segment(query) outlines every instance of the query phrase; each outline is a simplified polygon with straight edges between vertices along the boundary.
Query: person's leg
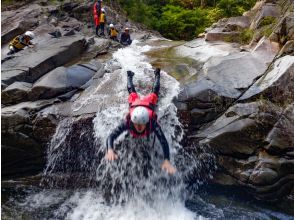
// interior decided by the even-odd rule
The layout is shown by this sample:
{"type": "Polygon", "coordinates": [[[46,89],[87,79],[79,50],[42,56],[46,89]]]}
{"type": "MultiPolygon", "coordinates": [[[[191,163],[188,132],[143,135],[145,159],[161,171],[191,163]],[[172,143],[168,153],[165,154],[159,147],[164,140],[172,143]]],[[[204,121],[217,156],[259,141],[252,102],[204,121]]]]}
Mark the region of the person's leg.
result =
{"type": "Polygon", "coordinates": [[[99,26],[98,24],[96,27],[96,34],[98,37],[99,26]]]}
{"type": "Polygon", "coordinates": [[[127,71],[127,87],[129,94],[133,93],[137,93],[136,92],[135,88],[133,84],[133,80],[134,72],[130,71],[127,71]]]}
{"type": "Polygon", "coordinates": [[[104,33],[104,23],[102,23],[100,24],[101,28],[101,33],[104,37],[105,34],[104,33]]]}
{"type": "Polygon", "coordinates": [[[155,78],[155,80],[153,86],[152,92],[156,94],[157,96],[159,95],[160,85],[160,69],[158,68],[156,68],[154,72],[155,78]]]}

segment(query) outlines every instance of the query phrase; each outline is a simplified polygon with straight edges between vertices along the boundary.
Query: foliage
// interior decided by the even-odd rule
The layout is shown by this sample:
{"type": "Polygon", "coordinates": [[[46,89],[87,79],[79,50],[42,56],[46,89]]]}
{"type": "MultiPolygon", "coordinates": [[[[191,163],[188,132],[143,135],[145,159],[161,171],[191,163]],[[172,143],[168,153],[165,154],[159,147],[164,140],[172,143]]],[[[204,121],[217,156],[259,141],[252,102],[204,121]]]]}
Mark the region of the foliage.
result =
{"type": "Polygon", "coordinates": [[[249,29],[244,29],[240,34],[240,43],[242,44],[246,44],[250,43],[251,39],[252,40],[254,33],[254,31],[248,28],[249,29]]]}
{"type": "Polygon", "coordinates": [[[171,39],[180,39],[189,40],[196,37],[200,33],[202,32],[213,23],[224,17],[235,16],[242,15],[243,12],[250,9],[257,0],[118,0],[119,3],[127,13],[127,14],[132,20],[143,23],[149,27],[159,31],[164,36],[171,39]]]}
{"type": "Polygon", "coordinates": [[[259,25],[259,27],[262,27],[267,25],[276,24],[276,18],[271,16],[267,16],[263,18],[259,25]]]}

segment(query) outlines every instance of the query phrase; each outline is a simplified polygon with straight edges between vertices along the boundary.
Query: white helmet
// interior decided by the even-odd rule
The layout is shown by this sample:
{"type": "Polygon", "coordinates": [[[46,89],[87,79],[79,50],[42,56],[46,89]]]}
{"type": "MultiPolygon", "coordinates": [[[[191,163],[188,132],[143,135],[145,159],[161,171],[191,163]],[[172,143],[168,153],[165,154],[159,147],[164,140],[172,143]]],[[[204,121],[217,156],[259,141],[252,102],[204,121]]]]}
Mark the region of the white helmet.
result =
{"type": "Polygon", "coordinates": [[[109,27],[112,28],[115,26],[112,24],[110,24],[109,27]]]}
{"type": "Polygon", "coordinates": [[[100,10],[105,13],[105,9],[103,8],[100,10]]]}
{"type": "Polygon", "coordinates": [[[140,107],[136,107],[133,111],[131,117],[131,121],[136,124],[147,124],[149,121],[149,115],[148,111],[145,107],[139,106],[140,107]]]}
{"type": "Polygon", "coordinates": [[[35,35],[34,33],[30,31],[26,31],[24,35],[25,35],[31,38],[32,39],[34,39],[35,35]]]}

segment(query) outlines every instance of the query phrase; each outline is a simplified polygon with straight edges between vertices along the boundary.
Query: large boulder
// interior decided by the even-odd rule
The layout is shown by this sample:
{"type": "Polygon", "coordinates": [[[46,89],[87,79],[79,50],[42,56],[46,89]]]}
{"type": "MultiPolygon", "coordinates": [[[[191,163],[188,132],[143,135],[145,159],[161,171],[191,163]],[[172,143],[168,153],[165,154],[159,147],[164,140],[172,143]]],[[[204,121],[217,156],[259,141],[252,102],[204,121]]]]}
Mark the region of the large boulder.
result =
{"type": "Polygon", "coordinates": [[[246,99],[263,97],[268,99],[276,103],[288,103],[294,101],[294,57],[288,55],[278,59],[274,62],[273,66],[269,72],[268,72],[253,84],[238,100],[246,100],[246,99]]]}
{"type": "Polygon", "coordinates": [[[226,155],[230,155],[239,158],[243,158],[253,154],[259,147],[259,142],[263,141],[268,133],[277,121],[281,112],[280,108],[268,102],[252,102],[254,103],[238,104],[231,107],[220,117],[206,129],[198,131],[195,137],[204,139],[199,142],[203,145],[208,145],[221,154],[226,155]]]}
{"type": "MultiPolygon", "coordinates": [[[[70,67],[59,67],[50,72],[37,81],[33,86],[30,94],[29,95],[31,100],[45,99],[52,98],[75,89],[79,89],[83,85],[89,81],[94,75],[97,70],[98,72],[98,67],[90,64],[86,65],[78,64],[79,65],[74,65],[70,67]]],[[[101,63],[100,66],[101,69],[101,63]]]]}
{"type": "Polygon", "coordinates": [[[16,81],[34,82],[46,73],[66,63],[74,58],[79,56],[86,48],[86,42],[83,36],[79,35],[72,36],[64,37],[56,39],[55,38],[48,40],[46,44],[42,44],[38,45],[34,48],[27,49],[22,51],[18,52],[16,57],[13,59],[11,59],[2,64],[2,70],[1,77],[2,82],[8,85],[16,81]]]}
{"type": "Polygon", "coordinates": [[[53,104],[56,100],[42,100],[44,101],[30,102],[24,102],[17,105],[2,108],[1,115],[1,132],[2,140],[1,144],[2,160],[2,178],[11,177],[24,176],[40,172],[44,168],[47,142],[54,133],[57,125],[57,121],[55,117],[49,118],[47,114],[47,120],[43,119],[43,123],[40,123],[40,120],[32,120],[37,112],[53,104]],[[46,131],[42,133],[42,137],[38,136],[41,134],[39,129],[46,131]]]}
{"type": "Polygon", "coordinates": [[[266,138],[265,142],[266,141],[267,145],[265,148],[271,152],[276,152],[280,153],[285,152],[290,152],[294,153],[294,103],[292,103],[286,108],[277,122],[266,138]]]}
{"type": "Polygon", "coordinates": [[[267,101],[260,101],[249,103],[240,103],[235,105],[230,108],[219,118],[213,123],[206,127],[201,129],[192,137],[198,139],[202,139],[199,146],[206,146],[213,152],[215,152],[218,164],[220,169],[214,180],[217,183],[224,185],[242,185],[247,187],[257,198],[274,200],[289,194],[293,190],[294,182],[294,157],[290,152],[294,153],[294,148],[292,135],[293,109],[293,103],[283,113],[282,108],[267,101]]]}
{"type": "Polygon", "coordinates": [[[264,4],[256,14],[254,19],[252,23],[251,24],[250,28],[253,29],[257,29],[263,20],[264,19],[268,17],[274,18],[278,18],[280,16],[280,12],[278,8],[275,4],[267,3],[269,4],[264,4]]]}
{"type": "Polygon", "coordinates": [[[10,104],[17,103],[29,100],[28,95],[31,90],[32,85],[31,83],[21,82],[14,82],[14,83],[10,85],[2,91],[1,96],[1,98],[2,104],[6,104],[4,105],[10,104]]]}
{"type": "Polygon", "coordinates": [[[235,42],[239,42],[240,40],[240,31],[249,27],[250,26],[250,22],[249,17],[244,16],[240,16],[238,17],[234,17],[227,19],[223,19],[221,20],[210,28],[206,30],[205,40],[208,41],[222,41],[235,42]]]}
{"type": "Polygon", "coordinates": [[[4,44],[8,42],[16,36],[23,33],[33,27],[38,25],[38,20],[35,18],[38,18],[42,12],[42,8],[37,4],[31,4],[30,7],[25,6],[15,11],[3,11],[1,14],[1,44],[4,44]]]}
{"type": "MultiPolygon", "coordinates": [[[[272,61],[277,50],[273,50],[268,42],[261,41],[252,52],[238,52],[222,51],[223,54],[228,53],[224,56],[220,56],[221,54],[216,53],[207,59],[203,66],[202,70],[197,74],[197,78],[195,81],[189,82],[183,85],[180,93],[176,102],[180,113],[184,117],[183,119],[193,126],[202,124],[213,120],[221,113],[225,111],[232,102],[237,99],[255,82],[256,78],[260,77],[267,68],[268,63],[272,61]]],[[[203,46],[199,48],[189,48],[187,53],[186,49],[183,54],[187,55],[194,59],[195,59],[202,54],[197,50],[208,51],[210,46],[208,43],[207,47],[203,46]]]]}
{"type": "Polygon", "coordinates": [[[291,13],[287,13],[280,21],[277,26],[274,30],[270,37],[271,40],[277,42],[278,42],[283,45],[288,41],[293,40],[294,40],[294,14],[293,12],[291,13]]]}

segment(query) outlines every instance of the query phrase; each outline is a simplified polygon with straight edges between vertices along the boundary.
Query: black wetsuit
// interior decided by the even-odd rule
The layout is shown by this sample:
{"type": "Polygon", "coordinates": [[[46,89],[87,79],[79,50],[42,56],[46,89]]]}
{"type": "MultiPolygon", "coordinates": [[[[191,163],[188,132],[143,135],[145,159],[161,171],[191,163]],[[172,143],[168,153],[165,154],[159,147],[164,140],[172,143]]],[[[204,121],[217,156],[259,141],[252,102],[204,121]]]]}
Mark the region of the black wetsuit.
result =
{"type": "MultiPolygon", "coordinates": [[[[150,135],[153,131],[161,144],[163,150],[164,158],[165,159],[169,160],[170,159],[169,150],[169,146],[165,136],[160,126],[155,118],[151,118],[151,123],[147,123],[144,132],[145,132],[150,135]]],[[[138,136],[142,135],[141,134],[137,132],[131,120],[127,118],[114,129],[107,139],[107,148],[111,150],[114,145],[114,140],[121,134],[125,131],[128,131],[137,135],[138,136]]],[[[155,81],[152,90],[153,93],[157,96],[159,95],[160,85],[160,69],[157,68],[155,71],[155,81]]],[[[136,93],[135,87],[134,87],[132,78],[133,78],[134,73],[130,71],[128,71],[128,76],[127,87],[129,94],[136,93]]]]}
{"type": "MultiPolygon", "coordinates": [[[[150,133],[154,132],[156,136],[161,144],[164,156],[164,159],[170,160],[169,151],[169,146],[164,134],[161,129],[160,125],[154,120],[153,119],[151,123],[152,125],[151,130],[148,125],[146,128],[146,129],[150,129],[150,133]]],[[[108,149],[112,149],[114,142],[115,139],[121,134],[125,131],[127,131],[130,129],[131,129],[136,133],[137,133],[136,130],[133,125],[131,121],[130,126],[130,128],[128,128],[128,124],[126,120],[119,124],[119,126],[114,129],[107,139],[107,147],[108,149]]]]}
{"type": "Polygon", "coordinates": [[[132,41],[130,37],[130,34],[123,32],[121,35],[120,43],[124,45],[131,45],[132,41]]]}

